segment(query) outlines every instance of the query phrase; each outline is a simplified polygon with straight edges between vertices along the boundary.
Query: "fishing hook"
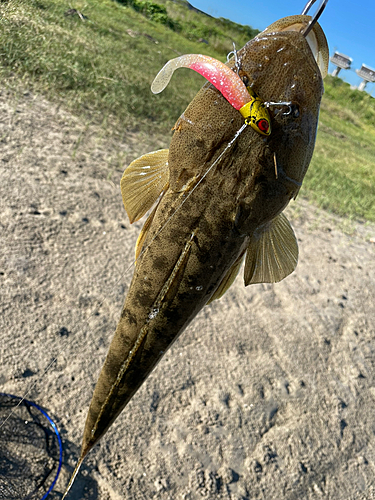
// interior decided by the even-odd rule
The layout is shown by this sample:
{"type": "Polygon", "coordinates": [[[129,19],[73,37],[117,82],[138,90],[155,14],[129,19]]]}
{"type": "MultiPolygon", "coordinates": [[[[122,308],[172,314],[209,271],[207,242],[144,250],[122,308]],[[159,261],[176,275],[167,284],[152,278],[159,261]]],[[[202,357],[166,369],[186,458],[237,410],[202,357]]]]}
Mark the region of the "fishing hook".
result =
{"type": "MultiPolygon", "coordinates": [[[[302,33],[305,38],[318,20],[325,8],[328,2],[328,0],[321,0],[321,2],[315,14],[309,23],[306,28],[302,33]]],[[[301,15],[306,15],[310,9],[312,5],[317,1],[315,0],[309,0],[302,12],[301,15]]]]}
{"type": "Polygon", "coordinates": [[[235,66],[237,74],[239,74],[239,70],[241,69],[241,65],[239,60],[235,44],[233,41],[233,51],[229,52],[227,56],[227,64],[232,56],[234,56],[235,62],[235,66]]]}
{"type": "MultiPolygon", "coordinates": [[[[264,104],[266,107],[267,108],[279,106],[284,106],[288,108],[287,111],[283,112],[282,114],[283,116],[287,116],[292,114],[294,110],[293,109],[293,103],[291,102],[277,102],[265,101],[264,104]]],[[[281,111],[277,110],[277,114],[281,111]]],[[[295,115],[296,118],[299,115],[295,115]]]]}

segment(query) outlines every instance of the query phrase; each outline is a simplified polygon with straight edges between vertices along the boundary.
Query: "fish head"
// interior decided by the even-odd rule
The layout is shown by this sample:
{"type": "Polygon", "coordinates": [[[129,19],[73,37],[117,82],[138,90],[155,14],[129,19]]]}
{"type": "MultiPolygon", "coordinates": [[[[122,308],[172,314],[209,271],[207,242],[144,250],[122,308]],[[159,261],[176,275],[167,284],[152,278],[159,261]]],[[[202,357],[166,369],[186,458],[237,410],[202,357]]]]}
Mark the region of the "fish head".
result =
{"type": "Polygon", "coordinates": [[[279,176],[283,175],[296,183],[297,193],[306,172],[311,159],[314,147],[321,99],[324,91],[323,80],[327,73],[329,56],[328,45],[322,29],[317,22],[306,37],[302,33],[311,20],[311,16],[299,15],[281,19],[270,26],[247,44],[238,53],[240,68],[239,75],[252,90],[257,93],[268,108],[271,118],[272,132],[266,140],[269,153],[275,157],[279,176]]]}

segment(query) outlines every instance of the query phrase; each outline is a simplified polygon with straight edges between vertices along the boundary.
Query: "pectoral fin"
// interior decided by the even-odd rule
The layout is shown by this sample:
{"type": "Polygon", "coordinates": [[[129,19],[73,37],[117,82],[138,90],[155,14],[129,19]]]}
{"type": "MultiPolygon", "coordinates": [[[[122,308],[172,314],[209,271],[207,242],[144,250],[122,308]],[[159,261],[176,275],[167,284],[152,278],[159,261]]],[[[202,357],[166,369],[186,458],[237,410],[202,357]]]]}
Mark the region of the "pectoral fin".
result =
{"type": "Polygon", "coordinates": [[[215,300],[220,299],[230,287],[233,283],[239,271],[244,257],[243,253],[236,261],[228,271],[224,277],[222,281],[210,299],[207,303],[208,304],[215,300]]]}
{"type": "Polygon", "coordinates": [[[288,220],[285,215],[281,213],[271,221],[267,227],[259,233],[255,233],[251,239],[247,251],[246,256],[244,276],[245,286],[257,283],[272,283],[280,281],[293,272],[296,267],[298,259],[298,246],[294,232],[288,220]]]}
{"type": "Polygon", "coordinates": [[[125,209],[131,223],[140,219],[154,204],[162,192],[168,187],[169,179],[168,157],[169,153],[168,148],[146,154],[135,160],[127,167],[123,175],[120,183],[122,196],[125,209]]]}

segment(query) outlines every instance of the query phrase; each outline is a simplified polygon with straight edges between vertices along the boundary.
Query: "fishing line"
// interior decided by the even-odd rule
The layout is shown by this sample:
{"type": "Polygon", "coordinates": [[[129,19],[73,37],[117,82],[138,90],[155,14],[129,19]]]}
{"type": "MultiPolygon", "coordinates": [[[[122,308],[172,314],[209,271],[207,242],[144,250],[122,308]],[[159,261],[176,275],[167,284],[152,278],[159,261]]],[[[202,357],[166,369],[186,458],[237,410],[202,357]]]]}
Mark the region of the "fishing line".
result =
{"type": "MultiPolygon", "coordinates": [[[[140,257],[150,246],[176,214],[214,167],[221,159],[227,151],[231,147],[247,126],[245,122],[237,132],[222,152],[210,166],[184,199],[158,231],[147,246],[142,250],[138,258],[134,259],[122,273],[114,284],[105,292],[105,296],[99,303],[95,309],[84,322],[84,324],[88,324],[89,320],[94,316],[99,308],[103,305],[110,290],[120,283],[123,278],[136,263],[140,257]]],[[[69,340],[47,366],[38,380],[34,382],[26,392],[20,399],[19,403],[12,410],[6,418],[0,425],[0,429],[7,422],[14,412],[23,402],[30,393],[36,386],[40,379],[46,375],[52,366],[57,360],[57,357],[64,352],[72,340],[69,340]]],[[[73,331],[79,324],[77,321],[72,327],[73,331]]]]}
{"type": "MultiPolygon", "coordinates": [[[[194,192],[209,173],[222,158],[227,151],[231,148],[234,143],[246,127],[245,122],[236,133],[232,139],[226,146],[222,152],[206,171],[196,184],[182,201],[176,209],[157,232],[147,246],[148,247],[143,248],[138,257],[130,263],[120,275],[116,282],[104,294],[104,298],[101,299],[95,309],[84,322],[84,324],[88,324],[89,320],[93,318],[99,308],[103,305],[110,290],[113,290],[114,286],[118,285],[123,278],[136,263],[139,258],[149,247],[168,224],[178,211],[182,208],[184,204],[194,192]]],[[[52,366],[57,361],[57,357],[65,351],[71,341],[67,341],[66,344],[50,362],[44,370],[42,374],[42,378],[48,373],[52,366]]],[[[21,404],[30,393],[37,385],[38,381],[35,381],[20,400],[19,404],[21,404]]],[[[235,59],[237,66],[237,54],[235,46],[233,52],[235,59]]],[[[0,425],[0,429],[13,413],[11,412],[5,421],[0,425]]],[[[78,322],[73,325],[72,329],[74,330],[78,328],[78,322]]],[[[68,298],[62,300],[62,305],[67,304],[68,298]]],[[[307,11],[315,0],[310,2],[307,7],[307,11]]],[[[326,1],[321,4],[325,6],[326,1]]],[[[277,174],[277,166],[276,169],[276,176],[277,174]]],[[[31,289],[35,288],[37,287],[33,287],[31,289]]]]}
{"type": "MultiPolygon", "coordinates": [[[[231,141],[226,146],[222,152],[206,171],[191,191],[187,195],[181,203],[154,236],[147,247],[143,248],[140,254],[141,256],[145,252],[179,210],[189,198],[200,184],[228,150],[233,144],[246,127],[247,125],[243,124],[241,128],[237,131],[231,141]]],[[[118,285],[123,278],[135,264],[140,256],[131,262],[119,276],[116,282],[104,293],[104,297],[99,301],[97,306],[94,311],[90,314],[84,322],[87,326],[89,320],[93,318],[99,308],[103,305],[110,290],[113,290],[114,286],[118,285]]],[[[58,353],[49,363],[42,373],[42,378],[48,373],[54,363],[56,362],[59,355],[66,350],[71,341],[67,341],[58,353]]],[[[37,385],[38,381],[35,381],[26,392],[19,402],[21,403],[31,392],[37,385]]],[[[78,322],[73,325],[72,329],[74,330],[79,329],[78,322]]],[[[233,51],[237,65],[237,54],[235,46],[233,51]]],[[[67,297],[61,301],[63,306],[68,302],[67,297]]],[[[9,5],[9,9],[13,3],[12,1],[9,5]]],[[[8,418],[11,416],[11,413],[8,418]]]]}
{"type": "MultiPolygon", "coordinates": [[[[134,265],[142,254],[146,251],[161,232],[189,198],[204,179],[209,173],[212,169],[221,159],[226,152],[233,144],[239,136],[247,126],[245,122],[238,131],[233,138],[227,145],[223,151],[207,170],[194,187],[190,191],[181,203],[176,209],[162,226],[149,243],[146,248],[143,249],[138,257],[131,265],[134,265]]],[[[129,267],[125,272],[129,271],[129,267]]]]}
{"type": "MultiPolygon", "coordinates": [[[[194,187],[185,198],[155,235],[147,247],[142,250],[138,258],[142,255],[158,236],[169,222],[188,199],[216,164],[220,161],[223,156],[236,140],[245,128],[246,124],[243,125],[235,134],[232,140],[227,145],[223,151],[207,170],[194,187]]],[[[118,280],[104,293],[104,298],[100,299],[95,309],[87,318],[83,323],[87,325],[90,319],[94,317],[97,311],[104,303],[108,294],[122,279],[136,263],[138,259],[134,259],[119,276],[118,280]]],[[[52,366],[57,360],[58,356],[66,350],[71,341],[67,341],[55,357],[51,360],[43,371],[41,377],[42,379],[49,372],[52,366]]],[[[19,406],[26,398],[37,385],[40,379],[40,378],[28,388],[19,402],[19,406]]],[[[68,303],[68,298],[62,298],[62,307],[68,303]]],[[[12,415],[12,411],[0,426],[0,429],[12,415]]],[[[71,327],[73,331],[78,328],[78,323],[76,323],[71,327]]],[[[29,287],[29,291],[37,289],[37,285],[29,287]]],[[[12,1],[7,8],[14,4],[12,1]]]]}
{"type": "MultiPolygon", "coordinates": [[[[175,210],[160,228],[151,240],[149,244],[141,251],[140,255],[142,255],[146,251],[172,219],[207,176],[223,157],[232,146],[248,125],[244,123],[225,147],[224,149],[212,164],[207,169],[197,183],[180,203],[175,210]]],[[[37,385],[40,380],[43,379],[50,370],[52,366],[57,360],[58,356],[64,352],[70,344],[72,339],[67,341],[63,347],[59,350],[57,355],[52,359],[42,373],[42,376],[27,389],[23,397],[21,397],[17,405],[9,414],[4,421],[0,425],[1,429],[14,413],[17,408],[26,400],[26,398],[37,385]]],[[[82,331],[82,328],[85,324],[88,325],[89,320],[93,318],[98,310],[104,303],[109,292],[117,285],[136,263],[140,256],[139,256],[131,262],[119,276],[115,282],[104,294],[105,296],[99,302],[95,310],[87,318],[81,326],[79,321],[74,323],[73,330],[82,331]]],[[[67,304],[68,298],[62,300],[63,305],[67,304]]],[[[103,297],[103,293],[99,295],[103,297]]],[[[36,288],[35,286],[30,289],[36,288]]],[[[12,2],[9,4],[9,8],[12,2]]]]}
{"type": "MultiPolygon", "coordinates": [[[[122,278],[137,261],[142,254],[146,251],[157,237],[163,230],[181,208],[187,200],[191,195],[213,168],[220,160],[226,152],[233,144],[239,136],[247,126],[245,122],[241,127],[236,133],[232,140],[230,141],[222,152],[218,157],[211,165],[197,183],[191,190],[186,197],[166,221],[152,239],[145,249],[143,249],[138,257],[134,261],[124,272],[120,277],[119,280],[122,278]]],[[[62,500],[64,500],[69,492],[73,484],[85,457],[81,457],[78,461],[64,493],[62,500]]],[[[119,379],[119,374],[117,378],[119,379]]]]}

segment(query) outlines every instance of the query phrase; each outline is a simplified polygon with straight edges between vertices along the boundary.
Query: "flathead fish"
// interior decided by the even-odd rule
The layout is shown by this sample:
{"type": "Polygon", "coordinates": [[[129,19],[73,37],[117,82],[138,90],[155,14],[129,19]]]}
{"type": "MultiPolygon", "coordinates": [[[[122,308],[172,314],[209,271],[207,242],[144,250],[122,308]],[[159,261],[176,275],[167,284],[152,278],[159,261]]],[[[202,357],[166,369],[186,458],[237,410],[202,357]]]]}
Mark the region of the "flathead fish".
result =
{"type": "Polygon", "coordinates": [[[318,23],[310,26],[311,16],[301,15],[279,20],[246,44],[227,65],[205,56],[189,55],[170,61],[157,76],[151,89],[157,93],[166,86],[174,70],[182,66],[190,67],[204,75],[208,80],[175,124],[170,148],[147,154],[131,163],[124,173],[121,183],[124,204],[131,223],[151,210],[136,244],[136,267],[117,328],[93,395],[86,422],[80,459],[70,484],[85,456],[104,434],[171,345],[202,308],[208,303],[221,297],[233,282],[244,261],[244,284],[278,282],[295,270],[298,257],[298,248],[294,232],[283,211],[289,202],[299,191],[313,153],[323,86],[322,78],[327,74],[329,53],[324,33],[318,23]]]}

